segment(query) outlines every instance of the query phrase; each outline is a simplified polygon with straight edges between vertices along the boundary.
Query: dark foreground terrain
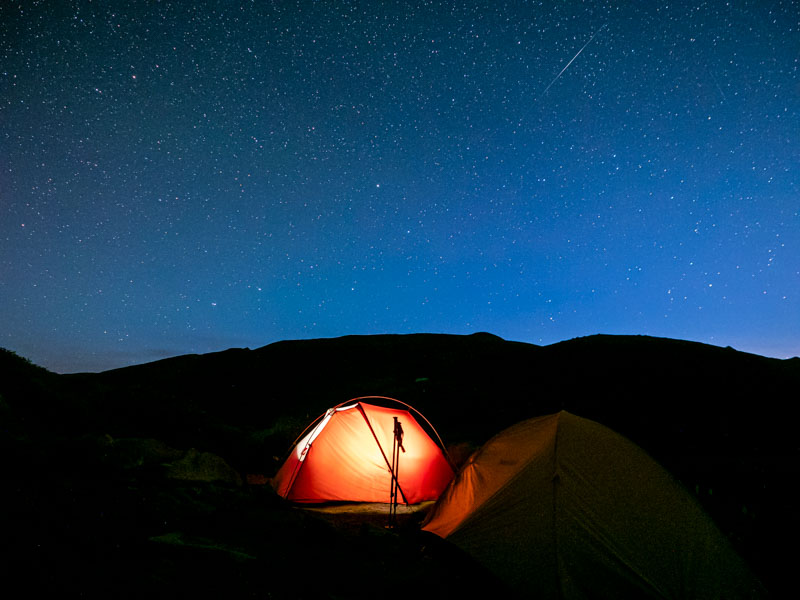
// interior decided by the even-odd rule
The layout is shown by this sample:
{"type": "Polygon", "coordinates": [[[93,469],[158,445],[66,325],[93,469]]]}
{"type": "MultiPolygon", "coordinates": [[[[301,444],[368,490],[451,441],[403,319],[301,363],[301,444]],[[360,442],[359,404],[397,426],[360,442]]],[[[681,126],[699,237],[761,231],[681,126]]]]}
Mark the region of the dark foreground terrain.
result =
{"type": "Polygon", "coordinates": [[[288,506],[265,483],[296,436],[325,409],[355,396],[393,396],[418,408],[436,427],[457,462],[500,430],[523,419],[565,410],[603,423],[641,445],[693,493],[776,598],[794,589],[795,544],[800,532],[795,487],[800,472],[796,398],[800,383],[800,358],[782,361],[695,343],[645,337],[595,336],[543,347],[504,341],[488,334],[458,336],[372,336],[278,343],[258,349],[185,356],[97,374],[55,375],[7,351],[0,351],[0,445],[5,509],[0,514],[3,539],[2,575],[5,589],[54,592],[63,597],[391,597],[484,597],[490,587],[497,596],[499,583],[446,542],[417,529],[423,512],[402,515],[397,529],[385,529],[385,515],[308,512],[288,506]]]}

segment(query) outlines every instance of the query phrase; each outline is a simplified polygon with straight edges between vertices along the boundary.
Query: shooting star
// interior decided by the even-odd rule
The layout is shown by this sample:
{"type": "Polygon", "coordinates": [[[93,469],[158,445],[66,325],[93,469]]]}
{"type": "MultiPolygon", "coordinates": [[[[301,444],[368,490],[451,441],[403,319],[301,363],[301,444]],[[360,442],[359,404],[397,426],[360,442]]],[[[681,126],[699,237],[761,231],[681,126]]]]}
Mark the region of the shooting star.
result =
{"type": "Polygon", "coordinates": [[[544,90],[541,95],[541,96],[545,95],[550,88],[560,77],[567,69],[577,58],[582,52],[592,41],[599,32],[603,30],[607,26],[604,23],[590,38],[580,49],[544,90]]]}

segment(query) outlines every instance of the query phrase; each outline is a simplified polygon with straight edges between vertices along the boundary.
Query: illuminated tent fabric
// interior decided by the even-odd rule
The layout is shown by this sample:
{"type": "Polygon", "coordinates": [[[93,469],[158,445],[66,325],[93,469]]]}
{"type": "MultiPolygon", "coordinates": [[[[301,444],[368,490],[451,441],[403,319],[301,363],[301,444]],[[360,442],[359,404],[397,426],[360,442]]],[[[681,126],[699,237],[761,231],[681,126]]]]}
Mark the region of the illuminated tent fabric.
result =
{"type": "Polygon", "coordinates": [[[564,412],[526,421],[501,432],[470,457],[430,512],[422,528],[451,541],[488,568],[517,593],[542,598],[756,598],[766,594],[728,542],[687,491],[635,444],[596,422],[564,412]]]}
{"type": "Polygon", "coordinates": [[[391,472],[390,468],[394,436],[394,417],[398,418],[403,429],[403,447],[406,451],[400,453],[398,472],[399,501],[414,504],[428,500],[435,500],[453,477],[453,470],[441,449],[431,438],[411,413],[411,407],[390,399],[370,398],[373,403],[360,399],[329,409],[324,416],[303,434],[271,483],[277,493],[288,500],[307,503],[334,501],[390,502],[391,472]],[[398,407],[381,406],[373,402],[389,400],[398,407]]]}

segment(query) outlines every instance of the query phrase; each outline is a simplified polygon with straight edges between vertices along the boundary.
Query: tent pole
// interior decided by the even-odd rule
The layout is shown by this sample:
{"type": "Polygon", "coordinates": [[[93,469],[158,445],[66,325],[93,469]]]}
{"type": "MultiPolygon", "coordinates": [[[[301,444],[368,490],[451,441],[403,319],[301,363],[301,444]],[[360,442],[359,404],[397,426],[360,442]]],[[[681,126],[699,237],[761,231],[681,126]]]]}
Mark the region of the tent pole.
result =
{"type": "MultiPolygon", "coordinates": [[[[404,502],[407,506],[409,503],[402,488],[394,475],[394,471],[388,458],[387,458],[378,438],[363,409],[359,404],[355,404],[368,426],[387,466],[392,473],[392,477],[395,482],[400,495],[403,499],[404,502]]],[[[404,448],[401,449],[405,452],[404,448]]]]}
{"type": "MultiPolygon", "coordinates": [[[[394,527],[395,521],[396,497],[396,464],[397,442],[396,436],[393,436],[392,456],[390,468],[391,474],[389,512],[389,528],[394,527]]],[[[394,416],[395,428],[396,426],[397,418],[394,416]]]]}
{"type": "Polygon", "coordinates": [[[389,527],[392,528],[396,525],[396,517],[398,501],[399,475],[399,471],[400,451],[405,452],[402,442],[403,440],[403,429],[398,417],[394,416],[393,444],[392,453],[391,475],[390,496],[390,510],[389,527]]]}

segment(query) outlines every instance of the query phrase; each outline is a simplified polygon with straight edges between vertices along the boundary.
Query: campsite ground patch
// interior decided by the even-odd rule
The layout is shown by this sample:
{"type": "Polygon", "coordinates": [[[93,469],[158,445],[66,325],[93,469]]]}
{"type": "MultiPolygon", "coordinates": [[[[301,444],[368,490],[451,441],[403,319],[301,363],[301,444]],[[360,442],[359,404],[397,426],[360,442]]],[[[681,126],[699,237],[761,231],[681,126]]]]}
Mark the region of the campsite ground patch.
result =
{"type": "MultiPolygon", "coordinates": [[[[296,510],[303,510],[316,515],[341,529],[362,529],[366,527],[384,528],[389,529],[390,505],[386,503],[333,503],[328,505],[300,507],[296,510]]],[[[427,501],[414,505],[398,505],[393,529],[400,531],[412,529],[418,529],[425,516],[435,502],[427,501]]]]}

